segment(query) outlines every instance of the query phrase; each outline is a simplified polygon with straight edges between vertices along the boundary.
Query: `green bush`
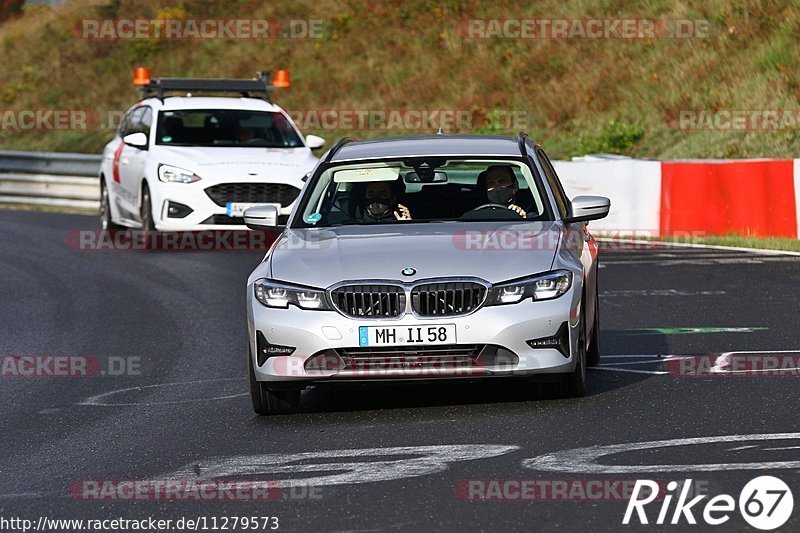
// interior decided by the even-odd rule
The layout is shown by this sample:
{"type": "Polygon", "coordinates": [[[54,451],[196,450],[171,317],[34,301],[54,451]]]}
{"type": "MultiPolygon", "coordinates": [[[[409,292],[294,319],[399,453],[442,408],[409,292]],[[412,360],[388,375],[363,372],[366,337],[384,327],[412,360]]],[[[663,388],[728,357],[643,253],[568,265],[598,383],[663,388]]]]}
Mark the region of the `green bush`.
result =
{"type": "Polygon", "coordinates": [[[638,124],[630,124],[620,121],[614,120],[610,120],[599,134],[592,136],[582,137],[579,146],[580,155],[595,153],[628,154],[644,136],[645,132],[642,126],[638,124]]]}

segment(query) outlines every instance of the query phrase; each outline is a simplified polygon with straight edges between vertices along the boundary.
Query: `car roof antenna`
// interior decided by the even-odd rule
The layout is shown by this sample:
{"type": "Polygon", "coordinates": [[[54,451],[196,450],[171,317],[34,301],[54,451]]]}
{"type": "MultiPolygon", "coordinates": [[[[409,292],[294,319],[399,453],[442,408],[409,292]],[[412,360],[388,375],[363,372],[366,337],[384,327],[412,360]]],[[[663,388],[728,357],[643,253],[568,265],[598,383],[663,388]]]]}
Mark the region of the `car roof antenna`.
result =
{"type": "Polygon", "coordinates": [[[444,133],[442,127],[440,126],[437,131],[436,135],[444,135],[444,133]]]}

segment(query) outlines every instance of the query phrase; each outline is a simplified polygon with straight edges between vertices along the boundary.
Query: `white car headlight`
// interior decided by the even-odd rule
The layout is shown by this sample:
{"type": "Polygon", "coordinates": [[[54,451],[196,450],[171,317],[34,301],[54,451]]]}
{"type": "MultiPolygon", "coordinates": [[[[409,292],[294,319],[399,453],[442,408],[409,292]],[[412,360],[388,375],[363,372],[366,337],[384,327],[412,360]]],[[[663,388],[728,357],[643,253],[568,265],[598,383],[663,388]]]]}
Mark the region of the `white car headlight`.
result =
{"type": "Polygon", "coordinates": [[[163,182],[188,183],[192,183],[200,180],[201,178],[191,171],[170,165],[162,164],[158,168],[158,177],[163,182]]]}
{"type": "Polygon", "coordinates": [[[570,289],[572,282],[572,273],[566,270],[558,270],[496,285],[491,288],[485,305],[496,305],[513,304],[531,298],[536,301],[558,298],[570,289]]]}
{"type": "Polygon", "coordinates": [[[324,290],[288,284],[266,279],[259,279],[254,284],[254,291],[256,299],[261,303],[267,307],[274,308],[288,308],[289,304],[292,304],[303,309],[314,310],[329,310],[330,308],[326,300],[324,290]]]}

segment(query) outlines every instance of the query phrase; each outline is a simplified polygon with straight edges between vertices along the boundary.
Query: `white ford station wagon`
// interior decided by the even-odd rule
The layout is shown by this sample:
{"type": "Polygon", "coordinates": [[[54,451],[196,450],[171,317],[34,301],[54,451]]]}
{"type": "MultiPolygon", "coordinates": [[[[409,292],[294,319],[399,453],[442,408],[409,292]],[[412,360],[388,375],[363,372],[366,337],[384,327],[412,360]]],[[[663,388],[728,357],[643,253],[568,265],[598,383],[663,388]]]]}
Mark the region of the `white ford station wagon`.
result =
{"type": "Polygon", "coordinates": [[[281,221],[286,219],[303,185],[303,179],[319,160],[311,151],[324,146],[325,140],[313,135],[304,137],[284,110],[270,100],[273,88],[288,86],[288,73],[278,70],[272,85],[261,72],[256,80],[160,78],[151,80],[146,69],[138,69],[134,84],[141,86],[145,96],[125,113],[114,137],[105,147],[99,175],[101,187],[101,219],[103,229],[136,228],[152,231],[191,231],[215,229],[245,229],[242,212],[248,207],[267,204],[276,207],[281,221]],[[194,96],[206,92],[236,94],[232,96],[194,96]]]}

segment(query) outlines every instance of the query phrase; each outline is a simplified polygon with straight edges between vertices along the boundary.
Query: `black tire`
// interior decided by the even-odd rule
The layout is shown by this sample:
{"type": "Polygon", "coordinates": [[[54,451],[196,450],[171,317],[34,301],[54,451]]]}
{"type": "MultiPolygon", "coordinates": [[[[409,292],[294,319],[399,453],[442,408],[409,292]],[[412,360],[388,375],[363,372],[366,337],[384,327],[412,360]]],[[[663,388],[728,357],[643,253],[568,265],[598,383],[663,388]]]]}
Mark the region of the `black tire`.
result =
{"type": "Polygon", "coordinates": [[[248,350],[248,356],[247,363],[248,367],[249,387],[251,402],[255,413],[262,416],[268,415],[296,413],[299,407],[301,392],[300,390],[270,390],[264,383],[258,382],[255,378],[255,374],[252,359],[248,350]]]}
{"type": "Polygon", "coordinates": [[[570,398],[584,396],[587,387],[586,366],[586,336],[585,314],[582,315],[579,325],[579,330],[578,349],[576,365],[574,371],[562,376],[561,385],[561,390],[562,396],[570,398]]]}
{"type": "Polygon", "coordinates": [[[599,312],[599,292],[596,285],[596,292],[595,309],[591,336],[589,346],[587,349],[587,366],[592,367],[597,366],[600,361],[599,336],[600,325],[599,312]]]}
{"type": "Polygon", "coordinates": [[[103,231],[124,229],[121,225],[114,223],[111,216],[110,203],[107,187],[105,183],[105,179],[101,176],[100,180],[101,192],[100,207],[101,229],[103,231]]]}
{"type": "Polygon", "coordinates": [[[152,203],[149,190],[147,183],[143,183],[142,188],[142,197],[140,211],[140,216],[143,230],[150,232],[155,232],[156,230],[153,219],[152,210],[152,203]]]}

